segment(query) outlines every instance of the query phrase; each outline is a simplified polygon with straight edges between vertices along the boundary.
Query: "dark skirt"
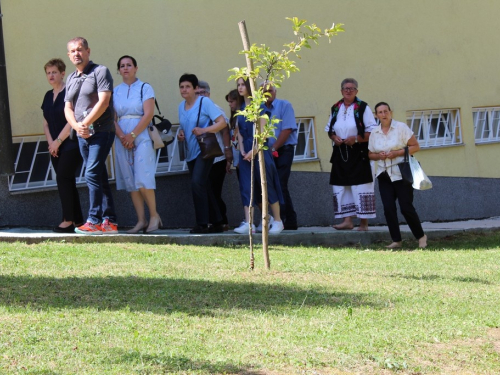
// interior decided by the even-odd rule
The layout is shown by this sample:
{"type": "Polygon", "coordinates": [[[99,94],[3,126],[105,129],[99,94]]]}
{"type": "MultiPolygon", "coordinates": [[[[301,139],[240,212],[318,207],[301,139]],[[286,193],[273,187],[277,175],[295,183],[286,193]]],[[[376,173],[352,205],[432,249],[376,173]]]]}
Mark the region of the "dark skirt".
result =
{"type": "Polygon", "coordinates": [[[368,143],[365,142],[361,143],[355,143],[352,147],[344,144],[340,146],[334,146],[330,162],[332,163],[332,167],[330,177],[330,184],[338,186],[350,186],[363,184],[373,182],[373,175],[368,156],[368,143]]]}

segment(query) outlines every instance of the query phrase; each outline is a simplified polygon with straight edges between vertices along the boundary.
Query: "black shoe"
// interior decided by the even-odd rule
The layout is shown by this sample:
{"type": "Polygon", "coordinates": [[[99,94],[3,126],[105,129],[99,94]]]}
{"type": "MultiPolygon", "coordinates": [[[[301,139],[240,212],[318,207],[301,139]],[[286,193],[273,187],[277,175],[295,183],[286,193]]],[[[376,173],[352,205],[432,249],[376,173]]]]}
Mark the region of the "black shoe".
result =
{"type": "Polygon", "coordinates": [[[192,234],[205,234],[209,233],[209,228],[207,227],[197,226],[190,230],[191,235],[192,234]]]}
{"type": "Polygon", "coordinates": [[[298,226],[296,225],[289,225],[285,224],[284,226],[284,230],[297,230],[298,228],[298,226]]]}
{"type": "Polygon", "coordinates": [[[209,227],[209,233],[223,233],[224,231],[224,225],[222,224],[216,224],[209,227]]]}
{"type": "Polygon", "coordinates": [[[75,233],[75,227],[72,223],[71,225],[65,228],[64,228],[57,226],[53,228],[53,232],[58,233],[75,233]]]}

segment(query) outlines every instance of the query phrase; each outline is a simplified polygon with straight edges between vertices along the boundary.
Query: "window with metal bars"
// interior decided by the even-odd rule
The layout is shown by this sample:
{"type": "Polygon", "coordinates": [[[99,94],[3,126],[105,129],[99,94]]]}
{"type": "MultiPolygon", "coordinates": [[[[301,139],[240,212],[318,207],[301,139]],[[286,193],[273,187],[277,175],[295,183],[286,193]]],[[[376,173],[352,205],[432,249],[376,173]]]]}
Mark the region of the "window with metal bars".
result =
{"type": "MultiPolygon", "coordinates": [[[[15,161],[15,174],[9,177],[9,190],[13,192],[54,188],[56,184],[56,175],[51,163],[45,135],[35,135],[33,136],[25,136],[13,137],[14,148],[16,156],[15,161]]],[[[157,150],[156,163],[156,176],[172,174],[186,173],[188,169],[185,159],[186,153],[185,142],[178,142],[175,135],[173,142],[167,146],[157,150]]],[[[295,151],[294,161],[297,162],[318,159],[313,118],[296,118],[298,129],[298,141],[295,151]]],[[[111,151],[107,161],[108,172],[110,180],[115,180],[113,150],[111,151]]],[[[84,168],[80,167],[77,174],[77,185],[85,186],[84,168]]],[[[179,129],[179,125],[173,125],[171,132],[176,135],[179,129]]]]}
{"type": "Polygon", "coordinates": [[[434,110],[429,110],[407,111],[407,123],[414,133],[418,140],[421,148],[439,147],[462,144],[462,140],[460,114],[459,109],[438,109],[434,110]]]}
{"type": "Polygon", "coordinates": [[[314,119],[309,117],[305,117],[301,118],[296,118],[298,136],[297,143],[295,149],[294,162],[318,159],[316,144],[316,140],[314,124],[314,119]]]}
{"type": "Polygon", "coordinates": [[[473,118],[475,140],[475,143],[478,144],[500,142],[500,107],[486,107],[482,108],[472,108],[473,118]]]}
{"type": "MultiPolygon", "coordinates": [[[[48,151],[48,144],[44,135],[34,135],[32,136],[21,136],[13,137],[13,143],[15,155],[15,174],[9,177],[8,181],[9,191],[14,192],[20,191],[37,190],[48,188],[52,188],[56,186],[56,174],[50,160],[50,155],[48,151]]],[[[114,180],[114,162],[111,151],[107,160],[107,166],[110,180],[114,180]]],[[[84,168],[80,166],[76,175],[77,186],[85,185],[84,168]]]]}

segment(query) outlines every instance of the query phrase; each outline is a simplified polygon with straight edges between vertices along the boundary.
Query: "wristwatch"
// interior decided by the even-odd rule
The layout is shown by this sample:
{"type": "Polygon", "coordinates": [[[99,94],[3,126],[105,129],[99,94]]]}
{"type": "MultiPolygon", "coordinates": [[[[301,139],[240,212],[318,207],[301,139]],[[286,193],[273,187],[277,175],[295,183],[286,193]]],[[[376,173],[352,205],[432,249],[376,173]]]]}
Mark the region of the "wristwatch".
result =
{"type": "Polygon", "coordinates": [[[358,140],[356,135],[355,139],[355,143],[358,143],[358,140]]]}
{"type": "Polygon", "coordinates": [[[56,140],[60,143],[58,144],[62,144],[63,142],[61,138],[59,136],[56,140]]]}
{"type": "Polygon", "coordinates": [[[271,151],[274,152],[276,151],[275,148],[272,148],[271,151]]]}
{"type": "Polygon", "coordinates": [[[132,132],[129,134],[133,137],[131,138],[136,138],[136,134],[133,132],[132,132]]]}

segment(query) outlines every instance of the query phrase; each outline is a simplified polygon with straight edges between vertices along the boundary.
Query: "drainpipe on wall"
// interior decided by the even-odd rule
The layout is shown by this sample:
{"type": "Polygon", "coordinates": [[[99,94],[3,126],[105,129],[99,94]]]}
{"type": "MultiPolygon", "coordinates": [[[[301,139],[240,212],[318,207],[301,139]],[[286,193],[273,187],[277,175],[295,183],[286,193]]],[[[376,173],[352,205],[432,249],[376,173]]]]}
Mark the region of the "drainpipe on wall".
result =
{"type": "Polygon", "coordinates": [[[10,175],[14,174],[14,160],[12,138],[12,134],[8,91],[6,65],[3,32],[3,15],[1,12],[1,3],[0,6],[0,176],[10,175]]]}

